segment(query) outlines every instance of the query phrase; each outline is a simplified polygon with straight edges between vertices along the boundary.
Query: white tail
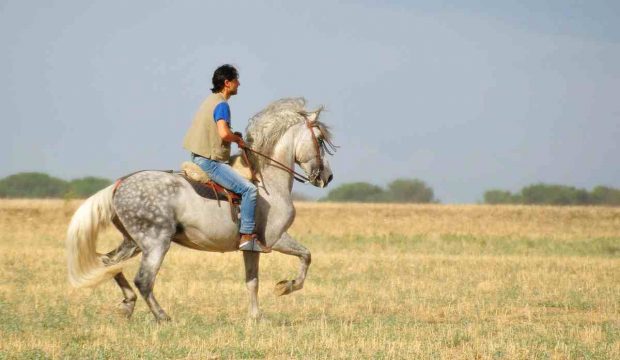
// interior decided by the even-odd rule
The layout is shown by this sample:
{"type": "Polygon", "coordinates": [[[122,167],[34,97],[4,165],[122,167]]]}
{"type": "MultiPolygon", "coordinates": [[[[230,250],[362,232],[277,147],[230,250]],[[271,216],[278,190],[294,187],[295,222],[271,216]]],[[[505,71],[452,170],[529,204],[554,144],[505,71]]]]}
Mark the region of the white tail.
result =
{"type": "Polygon", "coordinates": [[[121,265],[105,266],[96,250],[98,233],[111,222],[114,213],[112,201],[114,190],[114,184],[89,197],[78,209],[73,216],[68,229],[66,241],[69,280],[72,285],[77,287],[86,286],[93,286],[114,276],[122,270],[121,265]]]}

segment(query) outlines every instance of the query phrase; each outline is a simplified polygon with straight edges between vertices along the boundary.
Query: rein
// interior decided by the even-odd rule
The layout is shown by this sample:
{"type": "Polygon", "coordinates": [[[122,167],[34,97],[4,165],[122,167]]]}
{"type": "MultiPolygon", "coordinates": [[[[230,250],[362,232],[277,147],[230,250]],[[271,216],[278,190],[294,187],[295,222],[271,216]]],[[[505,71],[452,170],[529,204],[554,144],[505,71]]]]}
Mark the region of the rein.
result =
{"type": "MultiPolygon", "coordinates": [[[[248,147],[244,147],[243,150],[251,151],[252,152],[263,157],[272,161],[279,166],[275,166],[282,170],[289,172],[293,177],[293,178],[299,182],[303,183],[307,183],[311,180],[310,179],[304,175],[299,173],[278,161],[262,153],[248,147]]],[[[250,164],[249,162],[248,160],[248,164],[250,164]]]]}
{"type": "MultiPolygon", "coordinates": [[[[279,166],[275,166],[282,170],[286,171],[291,174],[296,181],[303,183],[307,183],[312,182],[310,178],[302,174],[297,172],[293,169],[270,157],[260,152],[255,150],[248,147],[244,147],[243,150],[247,150],[252,152],[263,157],[272,161],[279,166]]],[[[322,172],[324,168],[324,164],[321,155],[320,150],[320,146],[318,140],[316,136],[312,130],[312,126],[309,121],[306,121],[307,128],[310,130],[317,153],[317,157],[320,163],[318,172],[313,179],[315,179],[322,172]]],[[[247,156],[244,151],[244,156],[248,164],[250,164],[250,168],[252,168],[250,162],[247,160],[247,156]]],[[[251,172],[254,173],[253,168],[251,172]]]]}

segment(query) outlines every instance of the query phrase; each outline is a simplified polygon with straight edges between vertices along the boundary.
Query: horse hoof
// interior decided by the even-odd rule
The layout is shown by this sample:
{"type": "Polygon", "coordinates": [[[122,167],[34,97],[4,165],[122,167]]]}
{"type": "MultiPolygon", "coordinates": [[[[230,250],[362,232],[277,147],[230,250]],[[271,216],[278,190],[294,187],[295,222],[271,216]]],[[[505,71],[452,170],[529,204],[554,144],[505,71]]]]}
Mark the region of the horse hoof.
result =
{"type": "Polygon", "coordinates": [[[255,311],[257,312],[250,312],[249,315],[249,320],[252,322],[257,322],[261,319],[262,315],[260,311],[255,311]]]}
{"type": "Polygon", "coordinates": [[[118,308],[120,312],[125,318],[130,319],[134,311],[135,303],[135,301],[131,302],[122,301],[118,306],[118,308]]]}
{"type": "Polygon", "coordinates": [[[279,282],[278,282],[275,287],[274,292],[277,296],[281,296],[289,294],[294,291],[293,290],[293,281],[283,280],[279,282]]]}
{"type": "Polygon", "coordinates": [[[160,323],[170,322],[171,321],[171,317],[164,313],[160,313],[156,318],[157,322],[160,323]]]}

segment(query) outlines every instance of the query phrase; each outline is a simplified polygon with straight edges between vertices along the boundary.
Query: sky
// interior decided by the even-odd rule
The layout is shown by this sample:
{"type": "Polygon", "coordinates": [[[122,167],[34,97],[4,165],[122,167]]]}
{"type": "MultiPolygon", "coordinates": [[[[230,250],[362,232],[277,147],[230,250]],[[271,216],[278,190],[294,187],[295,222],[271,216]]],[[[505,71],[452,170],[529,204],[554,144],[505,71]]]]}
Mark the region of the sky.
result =
{"type": "Polygon", "coordinates": [[[322,120],[331,126],[340,149],[330,160],[335,179],[326,190],[296,183],[294,191],[317,198],[343,183],[362,181],[384,186],[398,177],[423,179],[442,203],[479,203],[487,189],[517,190],[538,182],[570,185],[590,189],[597,185],[620,186],[620,2],[610,1],[251,1],[0,1],[0,178],[22,171],[39,171],[68,180],[89,175],[113,179],[140,169],[177,169],[189,156],[180,144],[200,103],[210,93],[212,70],[226,62],[239,68],[241,84],[238,95],[230,99],[233,129],[244,130],[248,119],[272,101],[284,97],[306,97],[309,109],[326,105],[322,120]]]}

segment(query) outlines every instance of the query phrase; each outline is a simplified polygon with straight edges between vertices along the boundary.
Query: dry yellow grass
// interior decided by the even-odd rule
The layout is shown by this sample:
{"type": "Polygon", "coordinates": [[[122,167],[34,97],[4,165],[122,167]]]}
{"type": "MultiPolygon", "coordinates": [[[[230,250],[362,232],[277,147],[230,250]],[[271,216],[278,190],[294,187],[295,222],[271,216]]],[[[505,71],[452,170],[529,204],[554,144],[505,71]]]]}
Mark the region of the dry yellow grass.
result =
{"type": "Polygon", "coordinates": [[[301,203],[297,208],[298,218],[294,224],[293,231],[303,235],[313,233],[330,236],[350,236],[433,235],[452,234],[491,237],[511,237],[527,238],[550,237],[556,239],[563,239],[612,237],[620,235],[620,208],[584,207],[464,205],[361,204],[319,203],[301,203]]]}
{"type": "MultiPolygon", "coordinates": [[[[609,208],[501,207],[486,206],[347,204],[300,203],[291,233],[313,251],[313,262],[304,290],[278,299],[270,293],[275,282],[296,275],[297,259],[279,254],[270,254],[261,258],[261,288],[259,293],[264,317],[256,324],[246,319],[247,294],[243,282],[241,254],[212,254],[174,247],[165,260],[154,291],[162,305],[174,319],[172,323],[157,326],[143,301],[139,302],[133,319],[127,321],[117,315],[115,306],[121,299],[120,291],[112,281],[94,289],[72,289],[67,285],[64,257],[64,231],[79,201],[37,200],[5,200],[0,202],[0,358],[274,358],[278,359],[299,358],[523,358],[620,358],[620,209],[609,208]]],[[[112,229],[100,238],[102,250],[112,248],[120,239],[112,229]]],[[[138,262],[133,262],[125,273],[132,277],[138,262]]]]}

